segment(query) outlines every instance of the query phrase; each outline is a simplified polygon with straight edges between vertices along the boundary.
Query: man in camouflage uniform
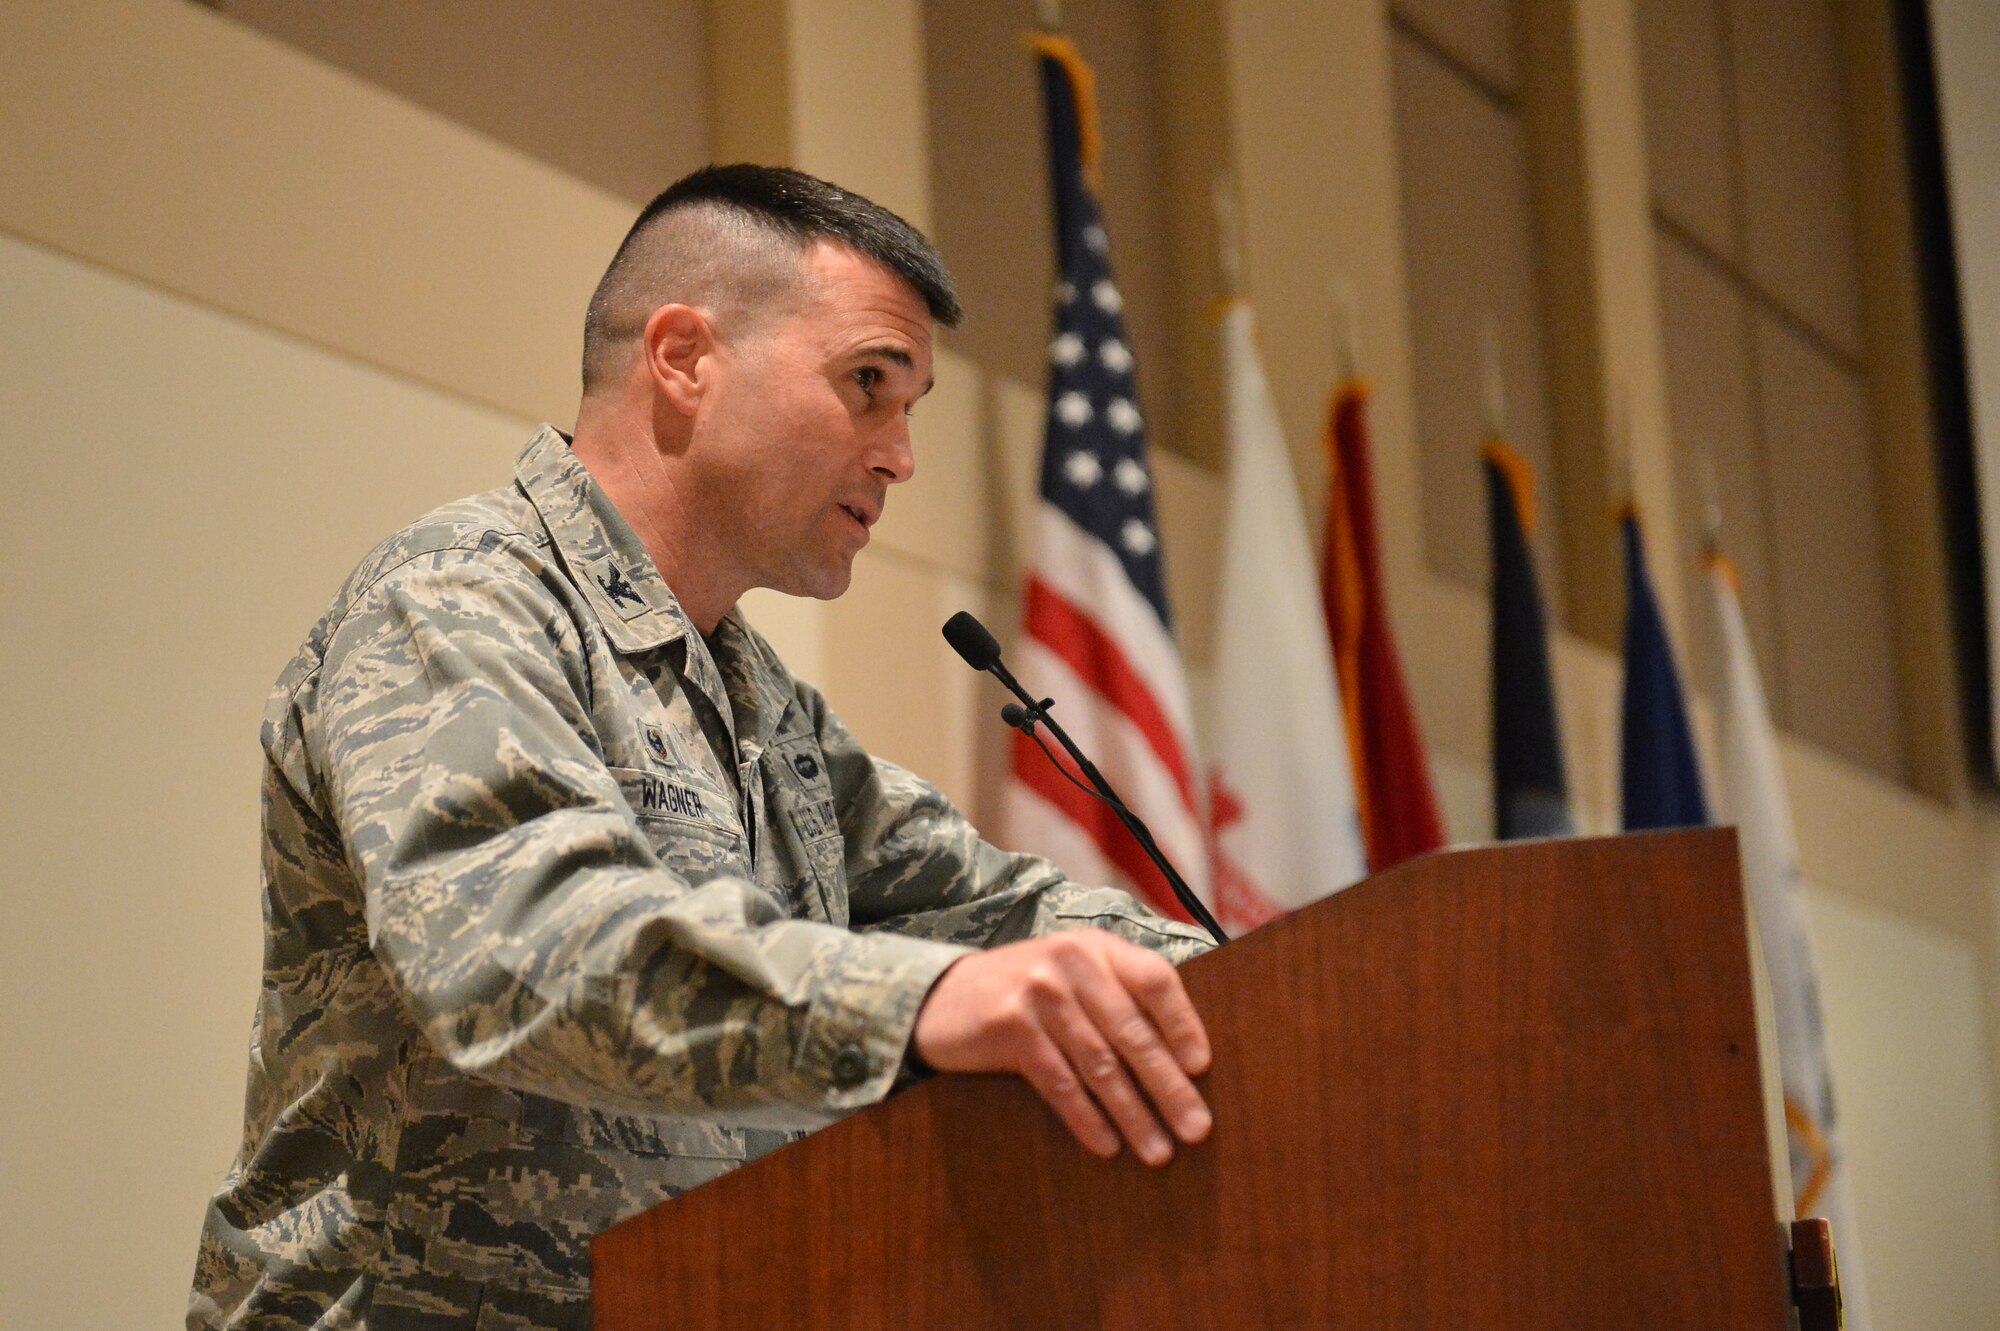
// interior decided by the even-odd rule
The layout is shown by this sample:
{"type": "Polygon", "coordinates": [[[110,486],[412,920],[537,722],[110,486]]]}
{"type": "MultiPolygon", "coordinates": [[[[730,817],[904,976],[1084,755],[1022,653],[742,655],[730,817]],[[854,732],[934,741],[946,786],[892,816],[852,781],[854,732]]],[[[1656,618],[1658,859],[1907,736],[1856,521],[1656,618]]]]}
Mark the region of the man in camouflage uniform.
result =
{"type": "Polygon", "coordinates": [[[264,725],[265,978],[253,1040],[243,1148],[205,1217],[189,1327],[563,1328],[588,1326],[588,1240],[604,1228],[882,1096],[920,1065],[1026,1076],[1090,1149],[1109,1156],[1123,1140],[1151,1164],[1207,1134],[1210,1117],[1190,1079],[1207,1065],[1207,1040],[1170,965],[1203,941],[1118,891],[1070,884],[1047,862],[997,851],[928,783],[868,754],[733,608],[749,586],[836,597],[891,485],[912,473],[906,412],[929,387],[932,323],[958,317],[948,278],[927,241],[877,205],[795,172],[737,166],[696,172],[647,207],[612,263],[586,318],[585,392],[573,441],[545,426],[520,456],[513,485],[436,510],[374,550],[351,577],[280,680],[264,725]]]}

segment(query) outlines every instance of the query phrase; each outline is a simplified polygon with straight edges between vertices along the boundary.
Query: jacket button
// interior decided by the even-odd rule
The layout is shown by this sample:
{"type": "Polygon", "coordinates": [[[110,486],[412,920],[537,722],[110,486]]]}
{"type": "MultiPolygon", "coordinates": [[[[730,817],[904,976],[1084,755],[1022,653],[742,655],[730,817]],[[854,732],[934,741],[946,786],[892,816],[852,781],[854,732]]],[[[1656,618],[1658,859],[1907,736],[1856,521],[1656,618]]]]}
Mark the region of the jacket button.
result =
{"type": "Polygon", "coordinates": [[[842,1047],[834,1054],[830,1069],[833,1082],[840,1089],[852,1089],[860,1085],[868,1079],[869,1067],[867,1056],[860,1047],[850,1044],[842,1047]]]}

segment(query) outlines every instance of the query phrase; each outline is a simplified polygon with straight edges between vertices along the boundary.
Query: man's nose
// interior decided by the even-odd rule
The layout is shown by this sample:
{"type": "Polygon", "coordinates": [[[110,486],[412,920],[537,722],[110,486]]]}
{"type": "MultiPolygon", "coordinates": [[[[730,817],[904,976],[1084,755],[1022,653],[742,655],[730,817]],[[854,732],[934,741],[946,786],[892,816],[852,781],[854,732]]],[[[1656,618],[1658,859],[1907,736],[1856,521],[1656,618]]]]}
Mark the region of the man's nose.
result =
{"type": "Polygon", "coordinates": [[[907,418],[898,417],[883,433],[876,442],[870,462],[870,470],[889,484],[901,483],[912,478],[916,467],[907,418]]]}

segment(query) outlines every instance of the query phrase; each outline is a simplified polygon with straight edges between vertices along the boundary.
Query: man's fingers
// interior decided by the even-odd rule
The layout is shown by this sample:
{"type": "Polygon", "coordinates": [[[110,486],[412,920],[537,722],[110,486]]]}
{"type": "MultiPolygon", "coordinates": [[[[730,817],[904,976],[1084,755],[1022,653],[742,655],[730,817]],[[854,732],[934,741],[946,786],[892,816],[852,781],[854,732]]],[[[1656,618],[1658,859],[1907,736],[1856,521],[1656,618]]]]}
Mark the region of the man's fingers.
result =
{"type": "MultiPolygon", "coordinates": [[[[1213,1121],[1201,1096],[1153,1024],[1114,975],[1107,975],[1099,982],[1080,985],[1080,997],[1090,1024],[1110,1042],[1110,1052],[1135,1074],[1161,1116],[1181,1140],[1191,1143],[1205,1139],[1213,1121]]],[[[1154,1121],[1150,1110],[1144,1114],[1149,1127],[1154,1121]]]]}
{"type": "Polygon", "coordinates": [[[1115,1157],[1119,1148],[1119,1136],[1087,1092],[1067,1056],[1047,1034],[1041,1034],[1034,1043],[1020,1069],[1022,1075],[1050,1106],[1084,1147],[1103,1158],[1115,1157]]]}
{"type": "Polygon", "coordinates": [[[1127,1073],[1127,1061],[1108,1039],[1091,1012],[1072,999],[1061,1003],[1045,1016],[1074,1069],[1140,1159],[1151,1165],[1165,1164],[1172,1156],[1172,1143],[1127,1073]]]}
{"type": "Polygon", "coordinates": [[[1116,951],[1110,961],[1126,992],[1141,1006],[1164,1040],[1179,1068],[1190,1077],[1207,1071],[1212,1054],[1204,1026],[1182,984],[1178,971],[1162,958],[1135,947],[1116,951]]]}
{"type": "Polygon", "coordinates": [[[1212,1128],[1211,1114],[1190,1077],[1206,1069],[1210,1058],[1207,1036],[1170,964],[1104,932],[1089,930],[1008,945],[962,959],[944,971],[921,1006],[911,1036],[911,1048],[940,1071],[1012,1071],[1024,1077],[1086,1148],[1105,1157],[1116,1155],[1122,1135],[1142,1160],[1159,1165],[1172,1156],[1175,1135],[1190,1144],[1204,1139],[1212,1128]]]}

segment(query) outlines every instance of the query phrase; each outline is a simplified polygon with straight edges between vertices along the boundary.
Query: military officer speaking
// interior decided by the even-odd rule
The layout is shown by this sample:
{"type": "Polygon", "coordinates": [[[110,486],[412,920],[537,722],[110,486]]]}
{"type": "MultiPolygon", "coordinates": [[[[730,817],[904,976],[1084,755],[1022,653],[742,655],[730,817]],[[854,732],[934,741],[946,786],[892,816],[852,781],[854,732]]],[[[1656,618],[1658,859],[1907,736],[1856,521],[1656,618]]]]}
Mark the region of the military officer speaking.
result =
{"type": "Polygon", "coordinates": [[[582,402],[572,435],[544,426],[518,458],[513,484],[430,512],[364,558],[280,678],[265,718],[262,871],[266,949],[239,1155],[204,1217],[189,1327],[580,1328],[589,1326],[588,1240],[602,1229],[884,1095],[923,1068],[1022,1075],[1090,1150],[1159,1162],[1208,1134],[1211,1117],[1193,1082],[1210,1050],[1172,965],[1205,944],[1120,891],[1070,883],[1048,862],[991,847],[929,783],[867,753],[734,608],[749,588],[837,598],[892,488],[913,475],[908,414],[931,385],[933,327],[960,315],[949,278],[932,246],[892,212],[791,170],[732,165],[693,173],[645,208],[587,307],[582,402]]]}

